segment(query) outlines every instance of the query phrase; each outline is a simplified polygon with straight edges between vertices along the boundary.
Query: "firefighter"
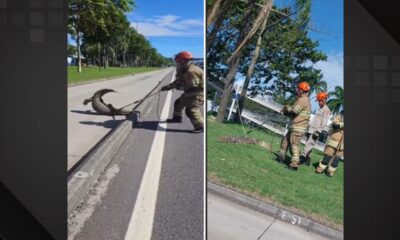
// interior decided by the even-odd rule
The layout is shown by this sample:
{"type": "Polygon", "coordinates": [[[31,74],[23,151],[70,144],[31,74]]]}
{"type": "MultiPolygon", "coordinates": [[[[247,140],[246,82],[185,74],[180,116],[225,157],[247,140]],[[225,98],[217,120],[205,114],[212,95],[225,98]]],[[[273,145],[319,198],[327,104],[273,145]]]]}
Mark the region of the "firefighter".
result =
{"type": "Polygon", "coordinates": [[[344,148],[344,111],[342,110],[340,114],[336,115],[333,120],[330,133],[326,142],[326,146],[324,152],[324,156],[316,169],[316,173],[322,173],[325,171],[328,176],[334,176],[336,170],[339,164],[340,160],[343,156],[344,148]]]}
{"type": "Polygon", "coordinates": [[[311,160],[310,156],[313,148],[315,146],[316,142],[320,135],[327,125],[330,115],[330,111],[326,103],[328,96],[326,92],[321,92],[317,94],[316,100],[320,108],[317,112],[310,124],[306,135],[307,137],[307,141],[303,150],[300,157],[300,164],[305,164],[310,166],[311,160]]]}
{"type": "Polygon", "coordinates": [[[185,51],[178,53],[175,57],[176,66],[177,66],[175,81],[161,88],[161,91],[166,91],[172,89],[184,90],[184,92],[174,103],[174,110],[172,119],[167,119],[167,122],[172,123],[178,123],[182,122],[182,115],[183,109],[194,127],[193,133],[203,132],[204,127],[204,123],[200,108],[204,103],[204,96],[203,89],[204,91],[203,70],[192,63],[192,53],[185,51]]]}
{"type": "Polygon", "coordinates": [[[289,106],[285,105],[282,110],[282,113],[287,116],[291,119],[291,124],[289,125],[289,129],[285,137],[282,139],[280,151],[278,155],[278,159],[283,162],[286,156],[286,153],[288,149],[288,145],[290,144],[292,156],[289,166],[290,169],[297,170],[299,163],[299,157],[300,153],[299,146],[302,135],[306,132],[307,127],[311,113],[311,106],[308,94],[310,90],[310,85],[306,82],[301,82],[297,87],[297,99],[293,106],[289,106]]]}

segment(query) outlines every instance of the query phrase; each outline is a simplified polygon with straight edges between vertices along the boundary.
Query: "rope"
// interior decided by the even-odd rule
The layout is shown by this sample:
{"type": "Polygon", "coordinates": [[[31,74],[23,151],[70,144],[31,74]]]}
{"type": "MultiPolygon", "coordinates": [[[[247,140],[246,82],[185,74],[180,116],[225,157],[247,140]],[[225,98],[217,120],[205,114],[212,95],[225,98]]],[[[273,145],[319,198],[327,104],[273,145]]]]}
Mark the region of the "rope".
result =
{"type": "Polygon", "coordinates": [[[137,103],[140,102],[144,101],[146,98],[153,96],[156,94],[160,93],[162,91],[158,91],[145,97],[141,99],[137,100],[122,107],[119,109],[122,109],[137,103]]]}

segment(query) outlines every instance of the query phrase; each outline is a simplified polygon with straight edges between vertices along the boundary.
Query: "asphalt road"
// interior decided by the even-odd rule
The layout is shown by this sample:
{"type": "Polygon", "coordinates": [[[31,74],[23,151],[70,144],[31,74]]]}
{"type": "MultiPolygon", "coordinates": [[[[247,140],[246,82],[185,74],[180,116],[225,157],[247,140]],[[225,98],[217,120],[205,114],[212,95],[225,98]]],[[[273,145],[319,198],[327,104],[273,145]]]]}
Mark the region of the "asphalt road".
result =
{"type": "MultiPolygon", "coordinates": [[[[119,93],[108,93],[103,98],[106,103],[110,103],[114,106],[118,108],[142,98],[156,86],[158,82],[164,78],[173,69],[166,69],[139,74],[133,76],[123,77],[107,81],[103,81],[87,84],[68,87],[68,171],[98,142],[111,130],[117,126],[126,117],[122,116],[117,116],[114,121],[112,117],[99,115],[95,113],[90,104],[86,106],[82,104],[83,100],[89,98],[98,90],[104,88],[110,88],[115,90],[119,93]]],[[[134,104],[127,109],[134,107],[134,104]]]]}
{"type": "Polygon", "coordinates": [[[209,193],[207,196],[207,239],[210,240],[322,240],[327,239],[311,233],[301,228],[260,213],[221,198],[209,193]]]}
{"type": "Polygon", "coordinates": [[[95,187],[91,190],[81,206],[69,216],[69,240],[88,240],[167,239],[204,239],[204,174],[203,151],[204,133],[190,133],[193,128],[189,120],[185,116],[183,123],[165,123],[165,117],[172,117],[173,101],[183,92],[177,91],[162,92],[159,100],[157,95],[149,99],[149,107],[141,112],[139,120],[132,123],[133,130],[125,140],[115,157],[99,179],[95,187]]]}

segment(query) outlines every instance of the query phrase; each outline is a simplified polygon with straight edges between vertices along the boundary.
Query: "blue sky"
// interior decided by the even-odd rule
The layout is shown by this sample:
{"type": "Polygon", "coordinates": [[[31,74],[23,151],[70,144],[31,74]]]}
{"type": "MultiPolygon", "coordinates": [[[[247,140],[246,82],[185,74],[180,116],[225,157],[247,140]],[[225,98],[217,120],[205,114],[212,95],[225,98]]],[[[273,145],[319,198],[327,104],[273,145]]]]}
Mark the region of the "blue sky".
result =
{"type": "Polygon", "coordinates": [[[203,57],[204,46],[203,48],[204,36],[203,37],[204,28],[204,0],[173,0],[169,1],[163,0],[135,0],[136,7],[133,12],[126,14],[133,27],[137,29],[139,33],[143,34],[160,53],[166,57],[171,57],[178,52],[185,50],[193,53],[194,57],[203,57]]]}
{"type": "MultiPolygon", "coordinates": [[[[344,21],[343,10],[344,12],[343,0],[312,0],[311,19],[308,32],[311,39],[318,40],[320,44],[318,48],[327,54],[328,58],[326,62],[318,62],[315,66],[316,68],[321,69],[324,75],[324,80],[328,82],[328,90],[331,91],[338,85],[343,87],[343,53],[344,31],[343,27],[344,21]]],[[[279,6],[287,6],[293,4],[294,0],[275,0],[274,2],[279,6]]]]}

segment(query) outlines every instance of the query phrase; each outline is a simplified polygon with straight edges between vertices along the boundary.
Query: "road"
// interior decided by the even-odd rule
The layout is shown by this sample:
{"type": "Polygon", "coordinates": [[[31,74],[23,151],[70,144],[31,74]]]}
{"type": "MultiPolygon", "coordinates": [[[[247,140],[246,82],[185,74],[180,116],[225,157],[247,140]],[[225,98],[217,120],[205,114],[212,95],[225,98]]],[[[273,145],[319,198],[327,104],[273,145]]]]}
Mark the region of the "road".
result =
{"type": "MultiPolygon", "coordinates": [[[[71,213],[68,220],[69,232],[69,240],[122,240],[135,239],[146,240],[169,239],[173,240],[180,239],[204,239],[204,169],[203,154],[204,138],[202,133],[191,133],[193,128],[189,120],[184,116],[183,123],[165,123],[165,119],[172,116],[173,102],[183,92],[177,91],[161,92],[160,99],[156,96],[149,98],[148,108],[142,111],[139,120],[132,123],[133,129],[127,137],[118,152],[81,205],[75,211],[71,213]]],[[[169,83],[172,79],[172,73],[167,78],[169,83]]]]}
{"type": "MultiPolygon", "coordinates": [[[[117,126],[126,117],[122,116],[117,116],[114,121],[110,116],[104,116],[93,114],[94,112],[90,104],[86,106],[82,104],[83,100],[92,96],[95,91],[104,88],[110,88],[115,90],[119,93],[109,93],[103,97],[106,103],[110,103],[117,107],[121,107],[134,101],[142,98],[156,86],[158,82],[164,78],[173,69],[166,69],[139,74],[131,76],[123,77],[107,81],[103,81],[87,84],[68,87],[68,171],[100,140],[111,130],[117,126]]],[[[129,107],[134,107],[134,105],[129,107]]]]}
{"type": "Polygon", "coordinates": [[[210,240],[322,240],[326,238],[310,233],[303,229],[281,221],[229,201],[221,198],[209,193],[207,196],[207,219],[207,239],[210,240]]]}

